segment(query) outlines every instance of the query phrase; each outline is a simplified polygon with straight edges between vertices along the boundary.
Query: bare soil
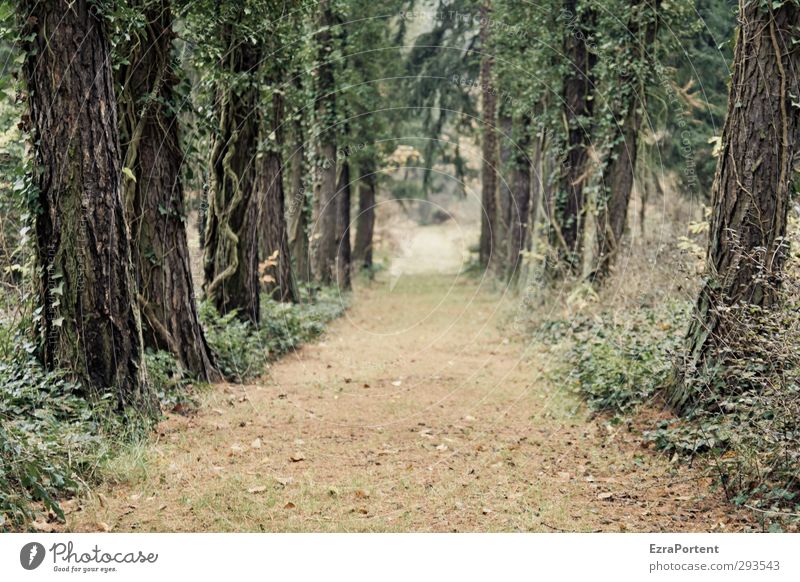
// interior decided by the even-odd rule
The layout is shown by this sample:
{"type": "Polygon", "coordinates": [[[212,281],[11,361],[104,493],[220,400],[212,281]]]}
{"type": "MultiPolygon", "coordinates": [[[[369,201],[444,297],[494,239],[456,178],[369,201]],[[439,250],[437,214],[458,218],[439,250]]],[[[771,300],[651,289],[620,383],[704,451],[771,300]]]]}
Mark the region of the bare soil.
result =
{"type": "MultiPolygon", "coordinates": [[[[218,384],[204,397],[200,411],[191,418],[168,414],[152,444],[132,455],[121,482],[109,484],[70,507],[67,528],[74,531],[567,531],[737,531],[748,527],[743,517],[733,511],[706,472],[674,463],[642,445],[637,426],[612,427],[602,419],[593,419],[563,386],[554,385],[547,377],[557,358],[543,346],[507,332],[519,300],[460,272],[469,233],[454,233],[455,223],[421,228],[406,244],[399,261],[372,282],[359,281],[346,316],[330,325],[325,338],[279,360],[259,383],[245,386],[218,384]],[[428,270],[419,265],[437,244],[442,248],[428,270]]],[[[665,414],[648,410],[649,417],[665,414]]]]}

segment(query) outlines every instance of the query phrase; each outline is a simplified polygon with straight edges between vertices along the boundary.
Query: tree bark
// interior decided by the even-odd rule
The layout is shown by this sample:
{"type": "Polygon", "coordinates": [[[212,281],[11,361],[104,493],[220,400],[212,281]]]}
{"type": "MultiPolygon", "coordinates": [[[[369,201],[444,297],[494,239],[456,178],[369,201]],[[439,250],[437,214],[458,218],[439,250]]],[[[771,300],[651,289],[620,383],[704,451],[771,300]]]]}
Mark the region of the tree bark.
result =
{"type": "Polygon", "coordinates": [[[786,3],[774,11],[758,3],[741,3],[738,40],[735,50],[726,121],[722,132],[722,146],[712,190],[712,214],[707,257],[707,279],[699,294],[693,319],[687,333],[684,361],[677,371],[677,380],[669,391],[669,402],[680,413],[698,406],[714,406],[715,392],[708,389],[709,377],[725,367],[729,346],[746,326],[753,310],[770,310],[778,301],[783,267],[789,251],[785,238],[798,130],[800,126],[800,110],[791,103],[800,92],[800,54],[792,41],[800,22],[800,9],[793,3],[786,3]]]}
{"type": "Polygon", "coordinates": [[[317,81],[315,107],[321,129],[316,141],[316,173],[314,199],[314,222],[311,234],[311,241],[315,280],[322,284],[332,284],[336,276],[337,246],[337,214],[336,191],[337,181],[335,93],[334,65],[331,61],[334,43],[330,28],[335,23],[329,0],[319,0],[321,30],[317,34],[317,42],[319,47],[318,60],[319,65],[317,81]]]}
{"type": "Polygon", "coordinates": [[[512,156],[516,156],[513,150],[519,144],[514,144],[512,136],[513,128],[513,118],[508,114],[504,112],[499,115],[500,136],[498,145],[499,149],[499,167],[497,184],[496,227],[496,236],[497,246],[492,257],[495,272],[500,276],[505,276],[510,272],[509,268],[514,259],[509,255],[511,242],[513,194],[513,169],[506,175],[511,165],[512,156]]]}
{"type": "MultiPolygon", "coordinates": [[[[226,314],[235,310],[241,319],[258,324],[260,314],[258,264],[258,204],[255,185],[255,160],[257,148],[259,119],[256,113],[259,99],[259,90],[255,82],[234,91],[230,82],[223,79],[218,85],[218,131],[214,139],[211,156],[211,183],[204,251],[205,293],[220,313],[226,314]]],[[[229,25],[223,25],[223,34],[229,47],[223,58],[223,69],[235,75],[253,75],[260,63],[260,49],[233,37],[229,25]]]]}
{"type": "Polygon", "coordinates": [[[46,368],[67,370],[89,394],[113,394],[120,409],[131,405],[146,413],[154,413],[158,406],[147,384],[143,360],[143,342],[131,257],[130,241],[122,197],[118,114],[107,38],[102,22],[94,13],[88,0],[54,0],[47,2],[27,0],[17,5],[27,39],[22,47],[27,55],[24,67],[36,165],[35,181],[38,191],[35,225],[41,317],[38,323],[42,346],[42,358],[46,368]]]}
{"type": "Polygon", "coordinates": [[[481,62],[482,119],[483,123],[482,164],[482,208],[479,250],[479,264],[485,268],[489,266],[492,255],[498,250],[496,228],[497,224],[496,209],[498,153],[496,130],[497,115],[496,110],[496,93],[493,85],[492,73],[493,57],[490,53],[490,30],[491,0],[484,0],[480,9],[480,39],[482,55],[481,62]]]}
{"type": "Polygon", "coordinates": [[[346,290],[351,289],[351,264],[352,260],[350,227],[351,199],[350,164],[346,157],[342,162],[336,196],[337,216],[336,234],[337,240],[337,280],[339,288],[346,290]]]}
{"type": "Polygon", "coordinates": [[[374,158],[371,156],[360,165],[359,192],[359,213],[357,219],[357,228],[354,251],[354,258],[361,268],[367,270],[371,269],[373,265],[373,243],[375,219],[375,210],[377,177],[374,158]]]}
{"type": "Polygon", "coordinates": [[[132,5],[143,10],[144,33],[128,56],[129,63],[120,69],[121,103],[121,130],[125,146],[123,166],[132,171],[132,176],[123,177],[123,191],[132,234],[132,251],[138,286],[145,347],[171,352],[186,370],[202,381],[212,381],[222,379],[215,367],[198,318],[186,233],[186,213],[181,173],[183,158],[178,131],[178,121],[170,108],[177,106],[173,87],[178,82],[172,67],[172,14],[169,0],[160,0],[157,4],[140,2],[132,5]]]}
{"type": "Polygon", "coordinates": [[[568,61],[568,70],[563,83],[563,112],[567,132],[564,155],[561,161],[559,184],[553,203],[550,238],[550,242],[555,252],[555,259],[548,262],[548,271],[555,276],[567,273],[578,275],[582,267],[583,221],[585,208],[584,185],[587,175],[587,164],[591,142],[591,132],[590,123],[593,112],[592,94],[594,85],[592,73],[597,58],[586,43],[595,26],[595,13],[590,7],[578,14],[578,0],[565,0],[564,12],[573,18],[565,30],[564,53],[568,61]]]}
{"type": "MultiPolygon", "coordinates": [[[[618,254],[621,241],[626,228],[628,209],[636,168],[639,136],[643,119],[643,113],[646,109],[644,83],[643,79],[624,74],[618,81],[618,88],[624,92],[624,106],[619,119],[615,124],[611,140],[612,146],[603,169],[602,180],[603,191],[598,210],[596,237],[595,266],[590,279],[596,284],[600,284],[608,276],[618,254]]],[[[654,14],[645,27],[644,38],[639,39],[644,11],[648,9],[647,0],[631,0],[631,16],[628,22],[628,29],[630,36],[630,59],[634,66],[646,57],[654,42],[657,29],[656,16],[661,1],[656,0],[653,8],[654,14]]]]}
{"type": "Polygon", "coordinates": [[[308,214],[307,203],[308,199],[304,177],[306,172],[305,143],[305,133],[302,120],[298,116],[295,120],[293,126],[293,150],[291,158],[291,165],[290,188],[291,198],[287,215],[289,226],[288,235],[289,239],[290,255],[294,262],[294,272],[297,280],[307,283],[312,280],[308,234],[308,214]]]}
{"type": "Polygon", "coordinates": [[[513,166],[511,174],[513,193],[512,202],[510,206],[510,220],[507,277],[510,281],[515,281],[519,274],[519,268],[521,261],[521,255],[528,235],[530,214],[531,192],[531,168],[532,164],[529,154],[531,141],[530,132],[531,121],[529,115],[524,115],[519,122],[519,135],[514,153],[513,166]]]}
{"type": "Polygon", "coordinates": [[[287,230],[283,184],[282,153],[284,141],[283,134],[283,96],[276,92],[272,98],[272,111],[270,117],[270,143],[258,162],[257,175],[260,207],[259,226],[259,238],[260,258],[263,262],[271,258],[277,251],[276,265],[267,269],[265,274],[270,276],[274,281],[267,280],[264,284],[266,291],[274,300],[282,302],[299,302],[299,294],[293,272],[287,230]]]}

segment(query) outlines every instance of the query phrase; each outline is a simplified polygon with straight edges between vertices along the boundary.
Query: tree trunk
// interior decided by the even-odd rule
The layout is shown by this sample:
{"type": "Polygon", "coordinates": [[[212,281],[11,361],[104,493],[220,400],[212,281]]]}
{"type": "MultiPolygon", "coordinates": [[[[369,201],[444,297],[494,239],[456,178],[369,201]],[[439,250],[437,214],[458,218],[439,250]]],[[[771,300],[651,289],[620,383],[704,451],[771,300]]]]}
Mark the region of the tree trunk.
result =
{"type": "Polygon", "coordinates": [[[549,274],[557,276],[566,273],[579,274],[582,266],[583,220],[585,207],[584,186],[587,176],[591,131],[589,124],[593,113],[592,91],[594,86],[592,73],[596,58],[587,45],[587,40],[593,31],[595,23],[595,13],[590,7],[578,14],[578,0],[565,0],[565,13],[574,17],[565,31],[564,44],[564,53],[568,61],[568,69],[563,84],[563,112],[567,132],[564,156],[561,161],[560,179],[553,204],[553,214],[551,224],[550,241],[555,253],[555,259],[548,263],[549,274]]]}
{"type": "Polygon", "coordinates": [[[186,370],[202,381],[213,381],[222,378],[214,366],[206,340],[198,319],[186,233],[186,213],[183,187],[180,176],[183,158],[178,132],[178,121],[169,108],[177,105],[174,90],[177,79],[172,68],[172,14],[169,0],[162,0],[156,4],[137,3],[146,22],[144,35],[128,55],[129,64],[120,69],[122,134],[125,147],[124,166],[133,172],[133,176],[123,177],[123,192],[132,235],[132,251],[137,278],[145,347],[171,352],[186,370]]]}
{"type": "Polygon", "coordinates": [[[712,191],[713,206],[707,256],[707,280],[699,294],[694,315],[687,334],[683,366],[677,370],[677,380],[669,392],[669,401],[680,413],[699,405],[714,405],[709,400],[720,394],[709,393],[709,376],[725,367],[729,346],[739,338],[753,311],[772,308],[778,300],[782,271],[789,250],[785,238],[797,135],[800,124],[800,110],[791,103],[800,93],[800,54],[792,42],[800,21],[800,8],[788,2],[774,11],[760,3],[740,3],[740,25],[735,53],[726,120],[722,135],[722,146],[712,191]]]}
{"type": "Polygon", "coordinates": [[[337,181],[335,91],[334,65],[331,61],[333,50],[333,40],[330,28],[334,22],[329,0],[320,0],[321,27],[317,34],[318,52],[318,72],[315,104],[318,122],[321,128],[316,141],[316,169],[314,209],[314,223],[311,234],[311,239],[315,281],[323,284],[332,284],[336,278],[337,242],[337,215],[336,192],[337,181]]]}
{"type": "Polygon", "coordinates": [[[360,165],[359,191],[359,213],[357,219],[357,228],[354,252],[354,258],[361,268],[367,270],[371,269],[373,265],[373,244],[375,217],[376,189],[377,178],[374,157],[370,158],[360,165]]]}
{"type": "Polygon", "coordinates": [[[259,235],[260,261],[266,261],[276,254],[274,266],[269,267],[263,275],[269,276],[264,280],[264,286],[267,292],[274,300],[284,302],[299,302],[299,296],[292,268],[286,223],[282,165],[283,137],[283,96],[276,92],[272,98],[272,111],[270,117],[270,144],[257,163],[257,174],[260,208],[258,227],[259,235]]]}
{"type": "Polygon", "coordinates": [[[481,60],[481,76],[483,137],[482,150],[483,154],[482,167],[482,208],[479,250],[479,262],[482,267],[488,267],[493,253],[497,252],[496,217],[497,174],[498,158],[496,128],[496,94],[492,82],[493,57],[490,53],[491,0],[484,0],[480,10],[481,19],[480,38],[482,55],[481,60]]]}
{"type": "MultiPolygon", "coordinates": [[[[258,262],[258,204],[255,185],[255,160],[258,142],[258,115],[259,89],[254,81],[234,92],[229,81],[222,79],[218,86],[218,130],[213,143],[210,164],[211,183],[205,243],[204,267],[205,271],[205,293],[220,313],[226,314],[236,310],[238,317],[257,325],[260,317],[258,262]]],[[[225,70],[238,75],[251,75],[257,70],[260,60],[260,49],[247,42],[242,42],[233,36],[230,25],[224,25],[223,34],[230,48],[225,54],[222,65],[225,70]]]]}
{"type": "Polygon", "coordinates": [[[298,117],[294,123],[293,140],[294,144],[291,159],[290,191],[291,195],[287,216],[289,224],[289,239],[290,255],[294,262],[294,272],[297,280],[307,283],[312,280],[307,227],[309,222],[307,203],[308,199],[304,176],[306,171],[305,144],[305,134],[302,120],[298,117]]]}
{"type": "Polygon", "coordinates": [[[53,0],[46,2],[27,0],[18,5],[26,39],[23,49],[28,56],[24,65],[36,166],[35,182],[39,188],[35,218],[39,294],[42,307],[38,324],[42,343],[42,357],[46,368],[67,370],[89,393],[114,395],[120,409],[131,405],[147,413],[154,413],[158,406],[147,384],[143,361],[143,342],[131,257],[130,241],[121,192],[121,172],[118,117],[108,43],[102,21],[94,15],[88,0],[53,0]]]}
{"type": "Polygon", "coordinates": [[[495,272],[500,276],[505,276],[510,272],[509,268],[514,259],[509,255],[511,242],[513,195],[511,182],[514,177],[506,174],[511,166],[511,160],[515,153],[513,149],[519,145],[514,143],[512,135],[513,127],[513,121],[511,116],[502,112],[499,117],[500,136],[499,141],[499,168],[497,186],[496,227],[496,236],[497,246],[492,256],[495,272]]]}
{"type": "Polygon", "coordinates": [[[345,158],[342,164],[336,196],[337,216],[337,282],[340,289],[351,290],[351,241],[350,228],[351,190],[349,161],[345,158]]]}
{"type": "Polygon", "coordinates": [[[522,253],[526,241],[529,224],[531,196],[531,160],[529,156],[530,140],[530,117],[526,115],[520,121],[519,135],[516,141],[511,179],[513,191],[513,198],[510,207],[510,220],[507,276],[509,280],[517,280],[522,253]]]}
{"type": "MultiPolygon", "coordinates": [[[[645,99],[646,93],[644,80],[636,77],[624,76],[619,79],[618,88],[624,92],[624,109],[615,125],[611,140],[612,146],[603,169],[602,182],[603,191],[598,211],[596,238],[595,267],[590,278],[597,284],[602,282],[610,272],[618,254],[620,245],[627,223],[628,208],[635,176],[638,147],[638,140],[646,106],[645,99]]],[[[645,28],[644,40],[639,38],[644,11],[649,8],[643,0],[631,0],[631,16],[628,22],[628,29],[630,36],[630,59],[634,67],[643,65],[642,60],[651,49],[656,35],[656,16],[660,2],[657,0],[653,8],[654,13],[645,28]]]]}

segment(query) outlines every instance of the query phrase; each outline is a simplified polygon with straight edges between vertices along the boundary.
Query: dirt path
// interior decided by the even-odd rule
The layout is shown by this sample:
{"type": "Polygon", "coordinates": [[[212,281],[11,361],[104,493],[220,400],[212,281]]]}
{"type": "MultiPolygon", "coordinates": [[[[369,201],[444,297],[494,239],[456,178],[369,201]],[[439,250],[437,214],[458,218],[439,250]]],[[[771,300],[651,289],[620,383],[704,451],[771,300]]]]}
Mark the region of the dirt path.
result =
{"type": "MultiPolygon", "coordinates": [[[[542,347],[527,345],[503,332],[514,304],[463,275],[434,275],[415,267],[409,272],[384,273],[383,281],[358,287],[347,316],[332,324],[322,342],[304,347],[275,364],[261,383],[247,386],[217,385],[207,397],[199,414],[191,418],[171,416],[161,424],[158,441],[128,461],[126,481],[103,489],[68,515],[70,530],[161,531],[627,531],[737,530],[742,527],[701,474],[681,469],[646,450],[628,430],[609,430],[599,421],[590,421],[571,397],[545,379],[551,358],[542,347]]],[[[405,259],[415,265],[413,240],[405,259]]],[[[462,244],[449,233],[450,244],[462,244]]]]}

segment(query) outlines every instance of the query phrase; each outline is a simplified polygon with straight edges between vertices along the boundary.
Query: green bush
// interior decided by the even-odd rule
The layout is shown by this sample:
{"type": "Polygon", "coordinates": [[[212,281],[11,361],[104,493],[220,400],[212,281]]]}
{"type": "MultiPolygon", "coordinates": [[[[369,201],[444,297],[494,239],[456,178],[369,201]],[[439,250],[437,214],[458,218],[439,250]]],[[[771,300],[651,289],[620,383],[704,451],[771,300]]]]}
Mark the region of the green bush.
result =
{"type": "Polygon", "coordinates": [[[116,420],[110,412],[114,402],[102,401],[92,403],[84,397],[78,385],[68,381],[60,374],[43,370],[37,362],[21,357],[18,361],[0,362],[0,495],[0,529],[20,528],[35,517],[36,509],[40,505],[63,518],[57,499],[76,493],[80,483],[91,478],[94,469],[108,453],[109,448],[104,435],[116,420]]]}
{"type": "Polygon", "coordinates": [[[238,318],[235,312],[221,316],[209,302],[203,302],[200,306],[200,317],[204,327],[208,343],[215,355],[218,367],[227,380],[240,383],[255,379],[263,373],[268,362],[318,336],[324,331],[325,323],[340,316],[346,306],[341,297],[335,289],[322,289],[311,298],[306,292],[300,304],[277,302],[264,296],[261,301],[262,323],[258,328],[238,318]]]}
{"type": "Polygon", "coordinates": [[[656,308],[644,308],[629,314],[622,321],[608,313],[567,324],[560,322],[550,322],[547,327],[548,333],[569,331],[572,340],[567,359],[571,366],[565,373],[593,409],[617,414],[630,412],[635,406],[651,399],[670,377],[674,360],[674,355],[679,348],[690,304],[674,302],[664,304],[656,308]]]}

